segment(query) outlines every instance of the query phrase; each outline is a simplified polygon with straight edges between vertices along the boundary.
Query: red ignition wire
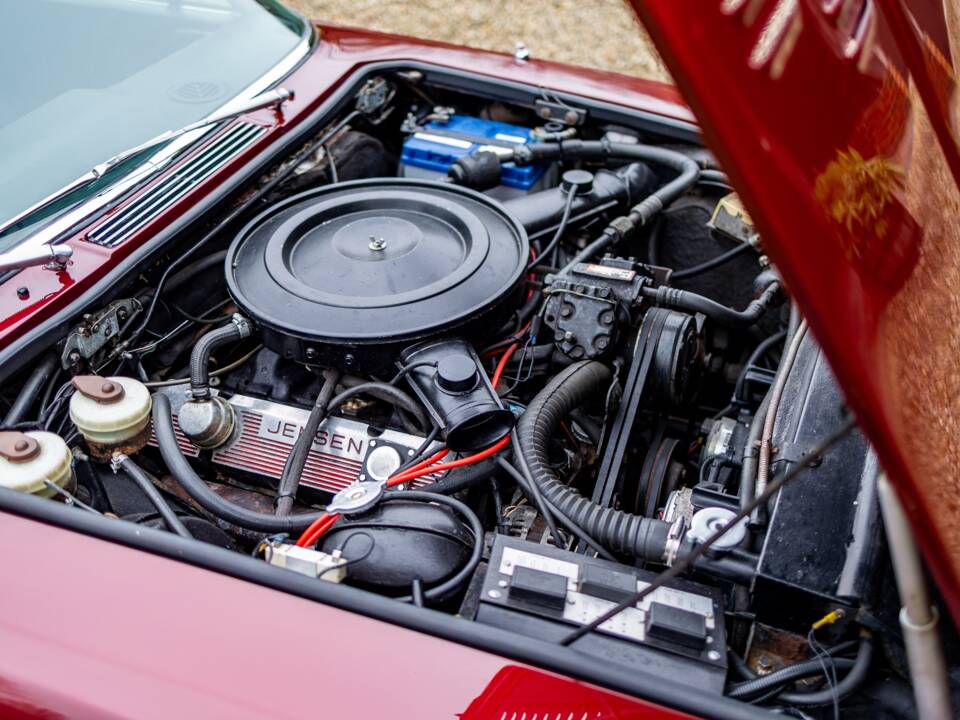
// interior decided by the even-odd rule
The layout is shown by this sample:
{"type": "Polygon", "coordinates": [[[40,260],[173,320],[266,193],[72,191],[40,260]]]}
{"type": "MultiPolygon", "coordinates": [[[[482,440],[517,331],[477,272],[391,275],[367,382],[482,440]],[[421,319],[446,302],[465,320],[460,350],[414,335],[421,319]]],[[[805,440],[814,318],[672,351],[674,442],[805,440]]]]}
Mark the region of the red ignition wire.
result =
{"type": "Polygon", "coordinates": [[[296,544],[298,547],[309,547],[315,544],[320,537],[339,519],[340,513],[329,514],[325,513],[308,526],[301,535],[296,544]]]}
{"type": "MultiPolygon", "coordinates": [[[[413,466],[402,473],[391,478],[386,483],[389,488],[409,482],[425,475],[441,472],[475,463],[494,455],[506,447],[510,441],[510,435],[506,435],[494,444],[472,455],[445,463],[435,464],[449,453],[448,449],[444,448],[425,460],[413,466]]],[[[328,514],[324,513],[306,528],[297,541],[296,545],[300,547],[311,547],[340,519],[340,513],[328,514]]]]}
{"type": "Polygon", "coordinates": [[[405,483],[428,474],[440,472],[476,463],[498,453],[510,443],[510,435],[506,435],[494,444],[472,455],[445,463],[430,465],[416,469],[412,468],[388,480],[386,486],[391,487],[405,483]]]}
{"type": "Polygon", "coordinates": [[[493,375],[491,379],[491,384],[495,391],[498,384],[501,378],[507,363],[516,350],[519,348],[519,344],[515,342],[510,345],[500,359],[496,367],[493,375]]]}
{"type": "Polygon", "coordinates": [[[440,461],[443,458],[450,452],[447,448],[441,448],[438,452],[426,459],[406,469],[396,475],[407,474],[416,471],[440,461]]]}

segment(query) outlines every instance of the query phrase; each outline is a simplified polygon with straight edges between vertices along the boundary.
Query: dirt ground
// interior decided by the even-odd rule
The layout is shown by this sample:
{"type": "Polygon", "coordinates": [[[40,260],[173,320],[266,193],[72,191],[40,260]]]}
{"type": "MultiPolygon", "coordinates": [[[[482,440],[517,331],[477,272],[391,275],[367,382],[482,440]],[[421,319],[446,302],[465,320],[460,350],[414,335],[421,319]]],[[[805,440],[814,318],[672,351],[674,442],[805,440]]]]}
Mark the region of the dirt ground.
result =
{"type": "Polygon", "coordinates": [[[421,37],[502,52],[513,52],[516,42],[524,41],[532,56],[656,79],[667,79],[667,73],[644,31],[639,26],[631,9],[621,0],[448,0],[284,0],[311,18],[328,22],[421,37]]]}

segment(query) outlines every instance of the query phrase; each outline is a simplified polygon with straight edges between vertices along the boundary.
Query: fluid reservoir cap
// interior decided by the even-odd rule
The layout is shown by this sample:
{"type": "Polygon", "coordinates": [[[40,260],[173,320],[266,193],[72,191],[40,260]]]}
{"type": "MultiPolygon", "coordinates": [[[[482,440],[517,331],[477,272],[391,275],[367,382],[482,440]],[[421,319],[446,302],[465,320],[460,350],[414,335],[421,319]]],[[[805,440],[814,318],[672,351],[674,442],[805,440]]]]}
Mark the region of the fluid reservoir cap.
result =
{"type": "Polygon", "coordinates": [[[88,442],[100,446],[116,446],[121,445],[144,432],[149,422],[152,400],[149,390],[140,382],[132,378],[122,377],[103,378],[95,376],[82,376],[74,379],[74,385],[77,389],[70,400],[70,416],[77,428],[88,442]]]}
{"type": "Polygon", "coordinates": [[[436,381],[441,388],[449,392],[458,393],[470,391],[476,386],[478,378],[477,366],[470,357],[462,355],[449,355],[440,359],[437,365],[436,381]]]}
{"type": "MultiPolygon", "coordinates": [[[[736,514],[733,510],[721,507],[705,507],[694,513],[687,535],[689,539],[699,543],[704,542],[720,529],[727,526],[736,514]]],[[[728,549],[738,546],[746,536],[747,528],[747,519],[743,518],[732,527],[712,545],[717,549],[728,549]]]]}
{"type": "Polygon", "coordinates": [[[123,400],[125,390],[121,384],[110,379],[94,375],[77,376],[72,379],[72,383],[78,392],[87,398],[101,404],[109,404],[123,400]]]}
{"type": "Polygon", "coordinates": [[[25,432],[0,432],[0,487],[31,494],[48,497],[56,492],[46,485],[45,480],[67,489],[72,483],[72,455],[66,443],[57,434],[41,431],[25,432]]]}
{"type": "Polygon", "coordinates": [[[582,195],[591,192],[593,188],[594,176],[592,172],[578,169],[572,169],[564,172],[561,179],[561,187],[566,193],[573,189],[577,195],[582,195]]]}

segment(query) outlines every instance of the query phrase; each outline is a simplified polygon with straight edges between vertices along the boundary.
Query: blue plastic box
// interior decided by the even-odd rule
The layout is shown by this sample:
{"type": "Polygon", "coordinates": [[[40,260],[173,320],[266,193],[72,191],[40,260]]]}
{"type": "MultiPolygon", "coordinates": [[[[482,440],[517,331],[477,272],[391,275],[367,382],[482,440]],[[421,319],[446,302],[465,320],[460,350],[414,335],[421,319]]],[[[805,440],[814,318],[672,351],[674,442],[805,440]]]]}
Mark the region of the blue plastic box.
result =
{"type": "MultiPolygon", "coordinates": [[[[530,129],[509,124],[462,115],[454,115],[446,122],[433,121],[426,124],[423,129],[408,137],[403,144],[400,174],[405,177],[436,179],[446,176],[448,168],[460,157],[482,151],[507,151],[513,146],[533,142],[530,129]]],[[[501,186],[491,191],[492,195],[504,198],[539,190],[545,186],[546,166],[540,165],[519,167],[512,163],[505,163],[502,168],[501,186]]]]}

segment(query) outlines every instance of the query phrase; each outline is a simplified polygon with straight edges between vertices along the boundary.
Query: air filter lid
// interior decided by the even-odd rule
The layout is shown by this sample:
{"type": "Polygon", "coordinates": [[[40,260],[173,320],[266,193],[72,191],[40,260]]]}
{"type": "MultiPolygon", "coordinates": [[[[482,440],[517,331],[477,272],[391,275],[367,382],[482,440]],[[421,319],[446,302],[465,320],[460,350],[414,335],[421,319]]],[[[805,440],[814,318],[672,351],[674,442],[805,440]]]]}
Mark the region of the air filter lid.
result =
{"type": "Polygon", "coordinates": [[[499,204],[481,194],[455,186],[408,179],[382,179],[342,183],[299,194],[255,218],[232,244],[227,257],[228,288],[240,307],[262,326],[306,342],[364,344],[400,342],[425,337],[477,320],[519,286],[529,251],[525,231],[499,204]]]}

